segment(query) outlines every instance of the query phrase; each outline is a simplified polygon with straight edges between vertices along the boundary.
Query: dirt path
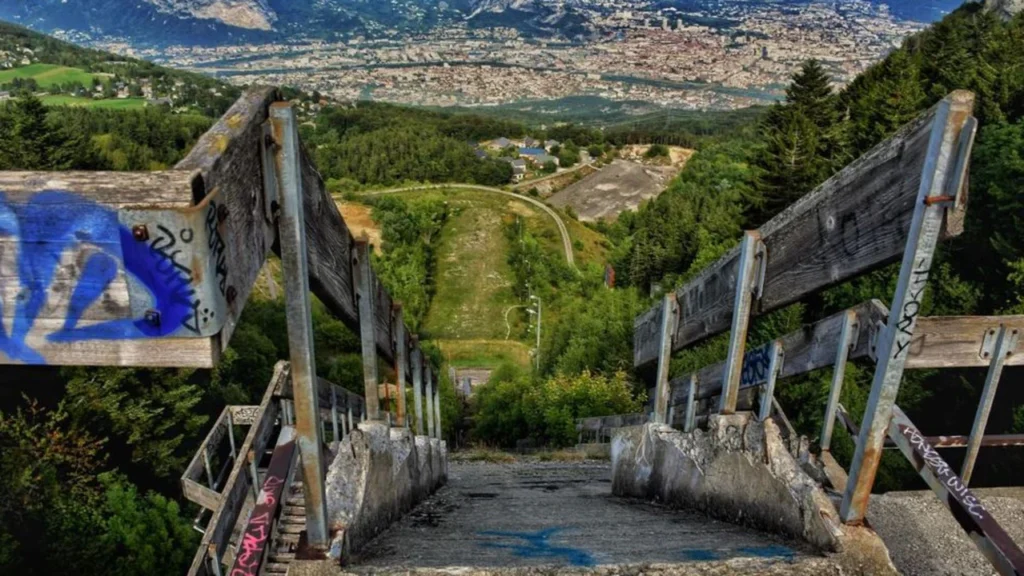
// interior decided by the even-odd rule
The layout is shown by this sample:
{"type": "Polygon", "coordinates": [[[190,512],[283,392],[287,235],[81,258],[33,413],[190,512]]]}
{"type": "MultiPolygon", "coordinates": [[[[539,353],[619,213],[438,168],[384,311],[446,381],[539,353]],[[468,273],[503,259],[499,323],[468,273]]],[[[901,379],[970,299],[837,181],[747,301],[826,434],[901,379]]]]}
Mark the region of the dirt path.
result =
{"type": "Polygon", "coordinates": [[[608,463],[561,464],[532,462],[511,464],[451,463],[449,484],[417,509],[366,547],[364,554],[349,569],[358,572],[398,572],[414,568],[471,567],[480,570],[545,566],[588,567],[648,563],[703,563],[749,559],[761,565],[798,564],[813,559],[793,543],[722,522],[713,521],[700,514],[669,510],[659,506],[611,497],[608,463]]]}

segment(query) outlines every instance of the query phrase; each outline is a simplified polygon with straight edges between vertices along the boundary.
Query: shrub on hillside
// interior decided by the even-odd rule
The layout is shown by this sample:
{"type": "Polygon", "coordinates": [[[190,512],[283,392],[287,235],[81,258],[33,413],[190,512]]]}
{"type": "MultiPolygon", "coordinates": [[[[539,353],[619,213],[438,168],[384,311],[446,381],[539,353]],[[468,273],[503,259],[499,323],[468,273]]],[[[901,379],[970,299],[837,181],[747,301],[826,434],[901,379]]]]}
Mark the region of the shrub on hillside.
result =
{"type": "Polygon", "coordinates": [[[635,398],[625,373],[619,372],[609,376],[584,372],[570,376],[562,374],[539,382],[516,366],[506,365],[495,371],[487,384],[479,389],[474,397],[475,419],[474,440],[491,445],[513,448],[519,440],[532,439],[538,444],[555,447],[574,445],[577,437],[576,420],[581,418],[641,412],[645,398],[635,398]]]}

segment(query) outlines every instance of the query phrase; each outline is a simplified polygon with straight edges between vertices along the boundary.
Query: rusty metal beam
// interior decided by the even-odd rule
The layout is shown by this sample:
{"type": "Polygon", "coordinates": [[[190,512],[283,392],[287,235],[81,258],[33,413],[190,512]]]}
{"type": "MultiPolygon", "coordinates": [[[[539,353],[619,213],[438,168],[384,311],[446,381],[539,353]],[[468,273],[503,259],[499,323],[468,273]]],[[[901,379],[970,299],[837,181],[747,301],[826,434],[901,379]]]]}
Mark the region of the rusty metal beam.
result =
{"type": "Polygon", "coordinates": [[[891,420],[888,427],[888,434],[941,501],[949,510],[972,541],[1000,574],[1018,576],[1024,573],[1024,553],[987,511],[982,503],[953,471],[906,416],[897,406],[893,406],[891,420]]]}
{"type": "MultiPolygon", "coordinates": [[[[760,233],[756,231],[747,231],[741,243],[733,306],[729,348],[724,370],[723,385],[719,412],[723,414],[735,413],[741,381],[747,334],[753,301],[758,268],[757,264],[760,242],[760,233]]],[[[763,249],[761,251],[763,268],[763,249]]]]}
{"type": "Polygon", "coordinates": [[[980,442],[984,435],[988,419],[1005,363],[1008,357],[1012,355],[1018,341],[1019,331],[1015,329],[1010,329],[1003,325],[999,329],[993,352],[987,353],[991,355],[991,364],[989,368],[971,432],[970,439],[962,468],[961,475],[965,484],[969,484],[980,446],[980,442]]]}
{"type": "Polygon", "coordinates": [[[937,109],[924,164],[914,212],[909,230],[897,287],[886,328],[878,338],[877,355],[878,361],[840,513],[842,520],[849,524],[861,524],[866,513],[892,411],[899,389],[931,270],[935,251],[946,216],[947,205],[930,200],[958,193],[963,183],[955,169],[959,156],[968,153],[973,137],[973,131],[964,128],[971,116],[974,104],[974,94],[956,91],[940,103],[937,109]]]}
{"type": "Polygon", "coordinates": [[[669,371],[672,349],[672,343],[678,317],[678,307],[676,303],[675,293],[669,293],[664,296],[661,312],[661,325],[656,378],[656,387],[654,409],[654,423],[665,424],[670,422],[667,417],[670,393],[669,376],[669,371]]]}
{"type": "Polygon", "coordinates": [[[846,365],[849,358],[849,354],[856,341],[855,333],[858,327],[857,314],[852,310],[847,312],[844,318],[835,362],[833,368],[833,372],[820,441],[821,450],[830,451],[831,440],[838,406],[844,381],[846,365]]]}
{"type": "Polygon", "coordinates": [[[277,144],[276,163],[281,209],[278,230],[285,284],[287,326],[291,364],[294,406],[298,449],[301,455],[305,498],[307,543],[313,548],[326,549],[329,541],[325,486],[326,470],[322,448],[323,442],[312,325],[312,307],[309,285],[309,268],[307,258],[299,134],[295,112],[290,103],[276,103],[271,106],[270,115],[275,140],[277,144]]]}

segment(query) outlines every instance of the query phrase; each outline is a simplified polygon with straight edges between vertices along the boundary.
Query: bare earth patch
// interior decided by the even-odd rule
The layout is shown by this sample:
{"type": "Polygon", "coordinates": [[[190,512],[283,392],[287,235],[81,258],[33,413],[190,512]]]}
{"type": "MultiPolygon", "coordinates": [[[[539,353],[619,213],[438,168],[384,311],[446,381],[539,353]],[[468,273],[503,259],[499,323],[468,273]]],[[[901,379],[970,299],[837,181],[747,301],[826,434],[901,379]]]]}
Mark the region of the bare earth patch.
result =
{"type": "Polygon", "coordinates": [[[369,238],[371,244],[377,254],[381,254],[382,232],[380,228],[374,221],[372,217],[372,207],[362,204],[340,201],[337,204],[343,218],[354,238],[358,238],[365,233],[369,238]]]}
{"type": "Polygon", "coordinates": [[[552,205],[558,207],[571,207],[576,213],[581,221],[594,221],[602,219],[614,219],[622,212],[636,209],[644,201],[660,195],[679,171],[679,167],[647,165],[627,160],[614,160],[612,164],[551,196],[548,201],[552,205]]]}

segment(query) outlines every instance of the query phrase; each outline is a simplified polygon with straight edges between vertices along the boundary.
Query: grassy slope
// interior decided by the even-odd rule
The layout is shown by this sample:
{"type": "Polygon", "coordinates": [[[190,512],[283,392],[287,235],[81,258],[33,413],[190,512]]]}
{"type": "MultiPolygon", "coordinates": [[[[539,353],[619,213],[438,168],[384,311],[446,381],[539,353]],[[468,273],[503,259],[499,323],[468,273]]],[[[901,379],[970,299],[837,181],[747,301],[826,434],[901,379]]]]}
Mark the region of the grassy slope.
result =
{"type": "Polygon", "coordinates": [[[83,106],[93,108],[116,109],[121,110],[138,109],[146,107],[146,100],[141,98],[111,99],[98,99],[84,98],[65,95],[50,95],[42,98],[42,102],[49,106],[83,106]]]}
{"type": "MultiPolygon", "coordinates": [[[[521,310],[514,310],[508,315],[512,337],[506,341],[505,311],[521,303],[512,295],[510,270],[506,261],[508,244],[503,231],[503,224],[518,215],[522,217],[530,230],[540,238],[553,257],[564,259],[560,237],[550,217],[526,203],[484,192],[468,190],[432,190],[400,193],[399,198],[434,197],[449,202],[455,211],[442,233],[438,247],[436,272],[437,290],[425,323],[425,332],[439,345],[450,364],[456,367],[495,367],[508,360],[526,366],[531,362],[529,352],[534,343],[516,340],[526,333],[525,316],[521,310]]],[[[575,251],[578,262],[603,264],[605,251],[600,235],[569,219],[565,219],[572,238],[583,241],[584,249],[575,251]]],[[[550,320],[555,310],[545,310],[545,315],[550,320]]]]}
{"type": "Polygon", "coordinates": [[[32,77],[42,87],[46,88],[58,84],[76,81],[87,87],[91,85],[94,75],[87,72],[82,69],[51,64],[32,64],[30,65],[0,71],[0,84],[8,83],[17,78],[27,79],[32,77]]]}

